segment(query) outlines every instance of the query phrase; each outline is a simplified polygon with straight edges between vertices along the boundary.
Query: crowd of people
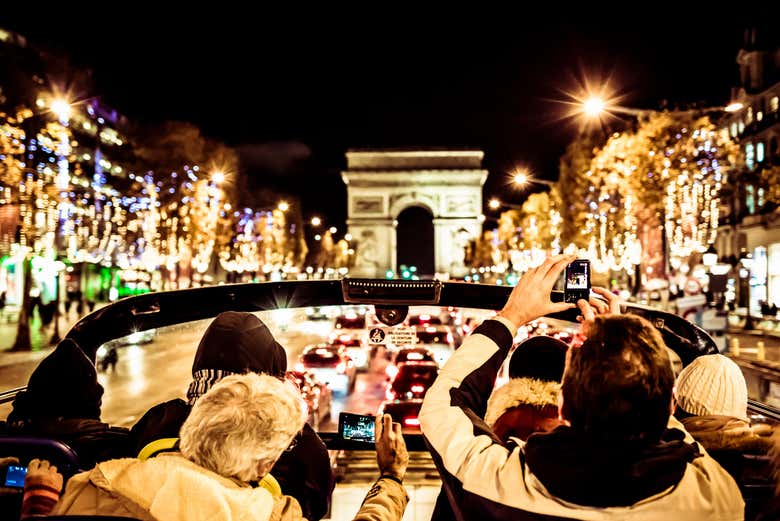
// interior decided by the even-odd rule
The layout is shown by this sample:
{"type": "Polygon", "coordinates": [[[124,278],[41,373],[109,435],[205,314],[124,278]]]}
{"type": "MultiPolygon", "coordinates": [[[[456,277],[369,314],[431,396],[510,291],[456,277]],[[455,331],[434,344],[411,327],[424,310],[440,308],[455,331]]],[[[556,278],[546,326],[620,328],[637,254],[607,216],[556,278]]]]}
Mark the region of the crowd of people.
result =
{"type": "MultiPolygon", "coordinates": [[[[778,438],[770,426],[751,424],[747,411],[747,388],[739,367],[722,355],[689,357],[684,345],[680,358],[686,367],[676,375],[666,344],[677,340],[638,316],[622,313],[620,299],[604,289],[593,288],[601,298],[554,304],[548,296],[571,257],[558,256],[525,273],[500,312],[474,330],[445,365],[425,397],[420,416],[421,429],[443,483],[432,518],[437,520],[548,519],[715,520],[780,519],[777,497],[742,497],[753,484],[771,488],[774,478],[773,450],[778,438]],[[535,319],[577,306],[582,329],[572,347],[551,337],[532,337],[512,350],[518,328],[535,319]],[[494,390],[497,373],[509,355],[509,382],[494,390]]],[[[0,434],[47,436],[74,447],[87,471],[72,476],[65,484],[57,468],[44,461],[30,461],[25,487],[22,518],[43,514],[111,515],[158,521],[211,519],[316,520],[325,517],[335,483],[327,450],[317,433],[306,423],[306,405],[295,385],[285,379],[286,354],[264,323],[251,313],[224,312],[207,329],[196,351],[187,397],[155,405],[129,431],[100,422],[101,387],[93,364],[73,341],[65,340],[35,369],[26,391],[19,394],[0,434]]],[[[388,415],[380,415],[375,424],[378,476],[355,516],[356,520],[401,520],[408,500],[403,481],[409,459],[400,426],[388,415]]]]}

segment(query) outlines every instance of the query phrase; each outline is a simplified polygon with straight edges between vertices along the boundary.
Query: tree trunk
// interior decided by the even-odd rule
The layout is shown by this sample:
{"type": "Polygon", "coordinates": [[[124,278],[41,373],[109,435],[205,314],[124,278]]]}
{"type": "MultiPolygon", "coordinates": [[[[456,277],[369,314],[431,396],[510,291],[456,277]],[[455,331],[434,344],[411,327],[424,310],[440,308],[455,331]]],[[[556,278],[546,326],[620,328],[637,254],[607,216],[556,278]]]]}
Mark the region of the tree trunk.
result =
{"type": "Polygon", "coordinates": [[[20,288],[22,296],[17,326],[17,333],[15,342],[12,348],[13,351],[28,351],[32,350],[30,330],[30,317],[28,313],[31,302],[31,298],[29,294],[32,281],[31,259],[25,257],[22,262],[23,276],[23,280],[22,287],[20,288]]]}
{"type": "Polygon", "coordinates": [[[60,307],[61,303],[60,298],[60,274],[58,273],[55,277],[55,307],[53,320],[54,322],[53,332],[49,342],[50,345],[57,345],[62,340],[59,329],[60,313],[60,307]]]}

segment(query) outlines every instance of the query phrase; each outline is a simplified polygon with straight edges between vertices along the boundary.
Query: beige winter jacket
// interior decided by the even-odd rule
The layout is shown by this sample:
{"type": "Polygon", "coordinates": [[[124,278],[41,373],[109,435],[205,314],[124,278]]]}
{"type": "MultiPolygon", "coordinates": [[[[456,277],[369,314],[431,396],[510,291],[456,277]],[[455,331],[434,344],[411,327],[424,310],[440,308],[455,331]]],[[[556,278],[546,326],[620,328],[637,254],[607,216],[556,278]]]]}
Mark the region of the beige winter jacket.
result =
{"type": "MultiPolygon", "coordinates": [[[[90,471],[78,474],[70,479],[63,495],[51,514],[66,515],[107,515],[133,517],[146,521],[240,521],[249,520],[272,521],[303,521],[300,505],[290,496],[273,497],[265,488],[254,488],[220,476],[189,461],[177,453],[169,453],[144,461],[133,459],[110,460],[99,464],[90,471]]],[[[360,521],[401,520],[408,500],[403,486],[389,479],[380,479],[368,495],[355,519],[360,521]]]]}

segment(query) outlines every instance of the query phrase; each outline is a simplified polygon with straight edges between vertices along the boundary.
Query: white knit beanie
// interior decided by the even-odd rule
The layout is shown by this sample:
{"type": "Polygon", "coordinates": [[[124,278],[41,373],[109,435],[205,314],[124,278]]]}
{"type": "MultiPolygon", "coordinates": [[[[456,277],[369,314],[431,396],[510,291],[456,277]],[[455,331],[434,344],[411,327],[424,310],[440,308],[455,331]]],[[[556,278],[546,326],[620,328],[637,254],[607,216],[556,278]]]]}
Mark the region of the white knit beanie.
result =
{"type": "Polygon", "coordinates": [[[720,354],[699,356],[689,365],[683,369],[677,379],[676,386],[676,397],[679,407],[688,413],[696,416],[717,415],[729,416],[747,420],[747,388],[745,379],[738,365],[728,358],[720,354]]]}

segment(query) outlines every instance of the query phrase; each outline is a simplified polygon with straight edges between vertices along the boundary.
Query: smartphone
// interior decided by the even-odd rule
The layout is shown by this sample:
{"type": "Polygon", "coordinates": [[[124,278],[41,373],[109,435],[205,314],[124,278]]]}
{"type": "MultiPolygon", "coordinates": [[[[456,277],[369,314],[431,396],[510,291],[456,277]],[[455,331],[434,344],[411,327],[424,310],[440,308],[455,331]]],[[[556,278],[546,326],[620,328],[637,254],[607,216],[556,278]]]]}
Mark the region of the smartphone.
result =
{"type": "Polygon", "coordinates": [[[10,465],[6,467],[0,467],[0,483],[2,483],[4,487],[23,489],[27,470],[26,466],[10,465]]]}
{"type": "Polygon", "coordinates": [[[580,299],[588,300],[591,288],[590,271],[590,261],[586,259],[577,259],[567,266],[565,272],[564,301],[568,303],[575,303],[580,299]]]}
{"type": "Polygon", "coordinates": [[[363,415],[341,412],[339,415],[339,428],[338,432],[341,439],[345,440],[366,442],[371,443],[375,443],[375,417],[371,415],[363,415]]]}

